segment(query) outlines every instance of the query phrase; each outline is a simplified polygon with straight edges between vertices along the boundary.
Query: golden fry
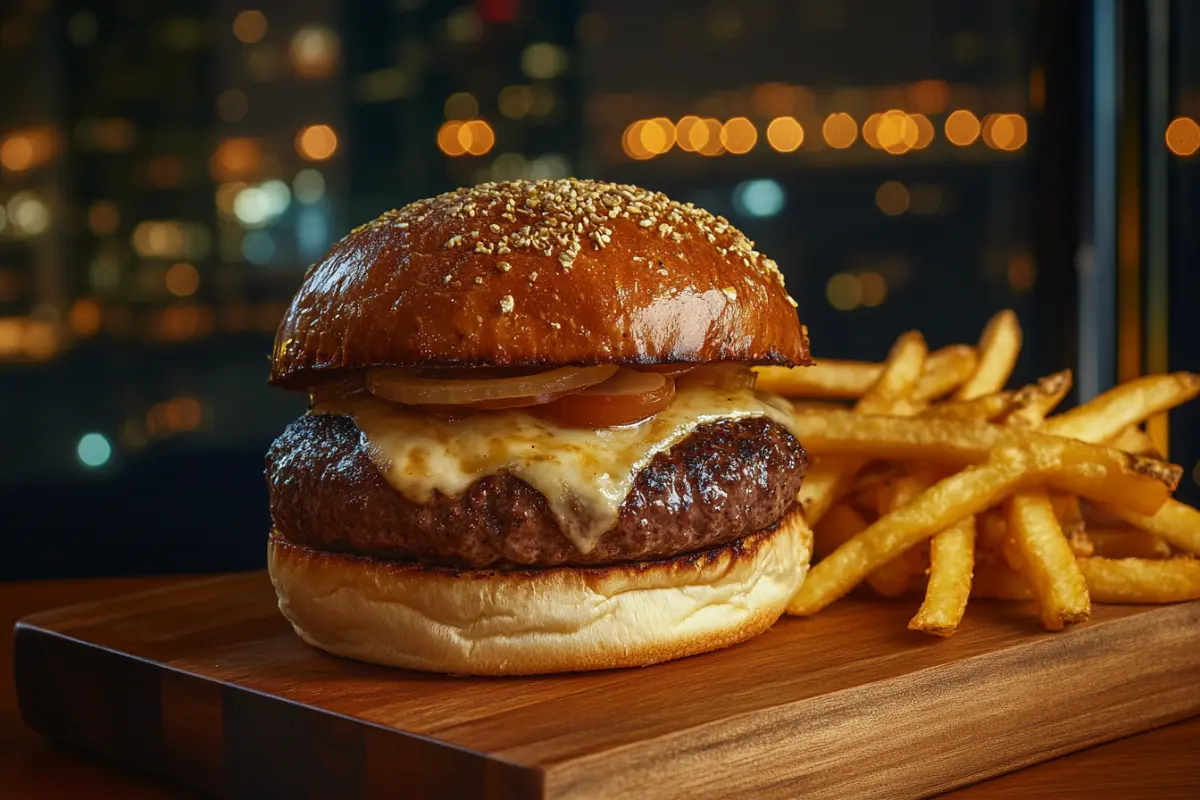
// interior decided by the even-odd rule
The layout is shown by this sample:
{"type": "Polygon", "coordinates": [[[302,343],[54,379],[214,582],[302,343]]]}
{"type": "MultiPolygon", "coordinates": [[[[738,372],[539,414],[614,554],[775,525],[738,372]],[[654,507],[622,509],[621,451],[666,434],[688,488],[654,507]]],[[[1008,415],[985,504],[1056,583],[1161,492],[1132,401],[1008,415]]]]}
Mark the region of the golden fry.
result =
{"type": "Polygon", "coordinates": [[[814,528],[814,557],[819,560],[825,557],[846,541],[868,527],[868,522],[853,508],[845,503],[839,503],[832,508],[814,528]]]}
{"type": "Polygon", "coordinates": [[[976,565],[971,587],[971,597],[1011,600],[1026,600],[1035,599],[1036,594],[1026,575],[1004,564],[976,565]]]}
{"type": "Polygon", "coordinates": [[[973,420],[994,421],[1010,414],[1014,410],[1016,392],[1003,391],[978,397],[972,400],[951,400],[929,406],[921,410],[917,416],[927,419],[973,420]]]}
{"type": "Polygon", "coordinates": [[[974,348],[966,345],[952,345],[932,352],[926,361],[925,370],[913,391],[913,400],[927,402],[941,398],[957,388],[973,374],[978,365],[978,357],[974,348]]]}
{"type": "Polygon", "coordinates": [[[1086,620],[1090,615],[1090,601],[1086,585],[1069,545],[1059,526],[1049,499],[1045,491],[1037,489],[1015,493],[1007,502],[1006,511],[1009,530],[1019,548],[1027,569],[1036,588],[1043,623],[1049,630],[1060,630],[1067,625],[1086,620]]]}
{"type": "MultiPolygon", "coordinates": [[[[759,388],[787,397],[839,399],[852,399],[860,397],[878,380],[884,369],[884,364],[871,362],[833,359],[818,359],[813,366],[792,368],[768,366],[754,368],[758,374],[757,384],[759,388]]],[[[974,372],[978,361],[973,347],[965,345],[952,345],[929,354],[924,371],[913,392],[913,399],[922,402],[939,398],[956,388],[974,372]]]]}
{"type": "Polygon", "coordinates": [[[797,412],[794,426],[800,439],[815,452],[858,457],[864,459],[919,460],[955,464],[981,463],[997,454],[1019,459],[1057,489],[1094,499],[1121,504],[1147,514],[1155,512],[1177,485],[1182,469],[1166,462],[1132,456],[1107,447],[1044,434],[1040,431],[1002,427],[982,422],[866,416],[834,410],[819,412],[797,412]]]}
{"type": "Polygon", "coordinates": [[[1100,442],[1116,436],[1128,426],[1138,424],[1157,413],[1167,410],[1196,397],[1200,392],[1200,375],[1178,371],[1178,373],[1146,376],[1122,384],[1075,408],[1047,420],[1043,428],[1046,432],[1087,441],[1100,442]]]}
{"type": "Polygon", "coordinates": [[[1120,433],[1108,440],[1108,444],[1116,449],[1138,455],[1161,458],[1162,456],[1149,435],[1137,425],[1131,425],[1123,429],[1120,433]]]}
{"type": "Polygon", "coordinates": [[[787,397],[840,398],[847,399],[860,397],[878,378],[882,371],[882,364],[868,362],[828,359],[820,359],[813,366],[795,368],[768,366],[755,368],[758,374],[757,387],[787,397]]]}
{"type": "Polygon", "coordinates": [[[860,399],[855,407],[856,412],[868,414],[883,414],[894,413],[895,403],[908,399],[920,377],[927,355],[927,349],[924,339],[919,333],[910,332],[899,337],[890,352],[887,362],[879,378],[860,399]]]}
{"type": "Polygon", "coordinates": [[[788,607],[788,614],[805,616],[813,614],[847,593],[874,570],[915,544],[998,502],[1025,478],[1022,466],[1010,463],[989,464],[969,467],[947,478],[925,491],[908,504],[881,518],[814,566],[788,607]]]}
{"type": "Polygon", "coordinates": [[[1088,558],[1078,560],[1092,597],[1096,602],[1133,604],[1146,603],[1172,603],[1200,598],[1200,560],[1190,557],[1179,557],[1164,560],[1088,558]]]}
{"type": "Polygon", "coordinates": [[[1126,522],[1141,530],[1159,537],[1175,547],[1193,554],[1200,554],[1200,511],[1192,507],[1173,499],[1169,499],[1152,515],[1140,513],[1117,502],[1110,503],[1098,500],[1096,504],[1100,510],[1126,522]]]}
{"type": "Polygon", "coordinates": [[[992,317],[985,327],[977,347],[979,363],[975,371],[955,393],[957,399],[968,400],[997,391],[1003,388],[1011,374],[1021,347],[1022,333],[1015,314],[1010,310],[1004,310],[992,317]]]}
{"type": "MultiPolygon", "coordinates": [[[[867,580],[875,591],[884,596],[898,597],[904,594],[910,587],[912,576],[922,569],[921,558],[913,547],[888,561],[868,575],[867,580]]],[[[879,497],[878,514],[882,516],[906,505],[914,498],[929,487],[933,483],[911,475],[904,475],[893,481],[879,497]]]]}
{"type": "Polygon", "coordinates": [[[931,542],[931,563],[925,599],[918,612],[908,624],[910,629],[945,637],[954,633],[962,618],[971,592],[976,531],[975,517],[969,516],[934,536],[931,542]]]}
{"type": "Polygon", "coordinates": [[[1013,409],[1004,420],[1005,424],[1017,426],[1034,427],[1041,426],[1045,418],[1061,401],[1072,385],[1072,375],[1070,369],[1039,379],[1036,383],[1028,385],[1015,392],[1013,398],[1013,409]]]}
{"type": "Polygon", "coordinates": [[[997,551],[1001,549],[1005,541],[1009,539],[1007,525],[1003,513],[998,509],[990,509],[979,514],[977,525],[977,548],[982,551],[997,551]]]}
{"type": "Polygon", "coordinates": [[[809,470],[803,480],[797,499],[804,511],[810,525],[816,525],[836,502],[852,488],[855,475],[865,462],[860,458],[846,456],[828,455],[820,458],[809,470]]]}
{"type": "Polygon", "coordinates": [[[1093,546],[1093,555],[1105,558],[1133,558],[1156,559],[1169,558],[1172,554],[1171,547],[1162,538],[1131,528],[1098,528],[1094,527],[1089,529],[1088,534],[1093,546]]]}

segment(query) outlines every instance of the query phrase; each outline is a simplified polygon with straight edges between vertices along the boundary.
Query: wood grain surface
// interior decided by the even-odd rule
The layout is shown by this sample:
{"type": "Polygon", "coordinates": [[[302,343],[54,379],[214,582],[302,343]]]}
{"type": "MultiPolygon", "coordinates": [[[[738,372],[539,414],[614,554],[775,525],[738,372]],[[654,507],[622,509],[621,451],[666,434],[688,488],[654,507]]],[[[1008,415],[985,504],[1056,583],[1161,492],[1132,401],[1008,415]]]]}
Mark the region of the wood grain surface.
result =
{"type": "MultiPolygon", "coordinates": [[[[266,576],[255,574],[210,579],[36,615],[17,630],[16,675],[25,719],[44,733],[207,792],[247,796],[286,793],[304,797],[388,795],[521,797],[650,796],[912,796],[943,791],[1200,712],[1200,603],[1154,608],[1098,607],[1094,622],[1063,634],[1042,633],[1027,607],[974,603],[960,634],[943,643],[906,632],[907,604],[850,598],[811,620],[786,620],[762,637],[737,648],[648,669],[522,679],[454,678],[387,670],[325,656],[299,642],[279,615],[266,576]]],[[[992,783],[1056,775],[1084,755],[1058,760],[992,783]]]]}

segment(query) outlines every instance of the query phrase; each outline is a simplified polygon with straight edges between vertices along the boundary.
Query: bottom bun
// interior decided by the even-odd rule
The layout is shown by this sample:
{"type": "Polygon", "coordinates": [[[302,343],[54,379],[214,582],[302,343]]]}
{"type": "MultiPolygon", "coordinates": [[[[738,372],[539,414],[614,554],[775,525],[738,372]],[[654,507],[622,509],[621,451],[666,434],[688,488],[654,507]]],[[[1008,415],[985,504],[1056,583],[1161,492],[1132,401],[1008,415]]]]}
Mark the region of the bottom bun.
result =
{"type": "Polygon", "coordinates": [[[767,630],[780,616],[807,574],[813,536],[797,506],[776,526],[712,550],[661,561],[603,567],[460,571],[303,548],[273,534],[268,543],[268,567],[284,614],[304,641],[330,653],[368,662],[423,671],[479,675],[516,675],[643,666],[730,646],[767,630]]]}

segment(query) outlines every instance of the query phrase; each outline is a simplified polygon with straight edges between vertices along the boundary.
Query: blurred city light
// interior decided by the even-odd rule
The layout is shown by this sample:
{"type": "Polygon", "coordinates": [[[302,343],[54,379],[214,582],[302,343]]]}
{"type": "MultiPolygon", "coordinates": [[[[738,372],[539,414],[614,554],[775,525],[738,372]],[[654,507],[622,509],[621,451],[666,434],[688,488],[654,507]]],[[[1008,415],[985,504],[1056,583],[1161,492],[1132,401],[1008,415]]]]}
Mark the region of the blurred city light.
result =
{"type": "Polygon", "coordinates": [[[1176,117],[1168,126],[1165,132],[1165,142],[1168,148],[1173,154],[1183,157],[1193,156],[1200,148],[1200,124],[1190,117],[1176,117]]]}
{"type": "Polygon", "coordinates": [[[296,151],[302,157],[311,161],[322,161],[328,159],[336,152],[338,145],[337,135],[329,125],[321,124],[305,126],[298,133],[295,140],[296,151]]]}
{"type": "Polygon", "coordinates": [[[736,209],[745,216],[760,218],[772,217],[778,214],[784,206],[786,198],[783,187],[776,181],[771,179],[757,179],[740,183],[733,190],[733,201],[736,209]]]}
{"type": "Polygon", "coordinates": [[[743,154],[749,152],[756,145],[758,134],[752,122],[744,117],[736,117],[728,120],[722,127],[720,134],[720,142],[727,151],[733,154],[743,154]]]}
{"type": "Polygon", "coordinates": [[[194,266],[185,262],[180,262],[171,266],[164,275],[164,285],[168,292],[177,297],[189,297],[197,291],[200,281],[198,272],[194,266]]]}
{"type": "Polygon", "coordinates": [[[23,191],[15,194],[9,199],[7,206],[7,213],[8,219],[17,233],[31,236],[43,233],[50,225],[50,211],[44,200],[38,195],[30,191],[23,191]]]}
{"type": "Polygon", "coordinates": [[[76,455],[80,463],[87,468],[97,468],[102,466],[110,460],[112,453],[112,448],[110,442],[103,434],[93,432],[84,434],[78,441],[76,448],[76,455]]]}
{"type": "Polygon", "coordinates": [[[338,62],[340,43],[338,36],[328,26],[318,25],[301,27],[292,37],[289,48],[289,55],[294,69],[298,76],[308,79],[326,78],[333,74],[338,62]]]}
{"type": "Polygon", "coordinates": [[[298,202],[305,204],[317,203],[325,194],[325,179],[319,170],[309,168],[300,170],[293,179],[293,192],[298,202]]]}
{"type": "Polygon", "coordinates": [[[856,141],[858,134],[858,127],[853,117],[846,113],[841,112],[828,115],[822,127],[822,134],[826,142],[832,147],[839,149],[849,148],[856,141]]]}
{"type": "Polygon", "coordinates": [[[899,216],[906,212],[910,205],[910,195],[906,186],[902,183],[895,181],[889,181],[880,185],[876,191],[875,200],[877,206],[883,213],[889,216],[899,216]]]}
{"type": "Polygon", "coordinates": [[[766,134],[768,142],[772,148],[779,152],[790,153],[800,147],[804,140],[804,131],[801,125],[794,117],[788,116],[774,118],[768,126],[766,134]]]}
{"type": "Polygon", "coordinates": [[[950,142],[958,146],[967,146],[971,144],[980,136],[981,128],[978,118],[970,111],[963,109],[952,111],[945,121],[944,127],[945,135],[950,142]]]}
{"type": "Polygon", "coordinates": [[[456,92],[447,98],[443,107],[443,112],[446,119],[454,119],[467,120],[475,118],[479,113],[479,104],[474,95],[468,92],[456,92]]]}
{"type": "Polygon", "coordinates": [[[536,79],[548,79],[556,77],[565,71],[568,61],[567,53],[561,46],[551,43],[539,42],[528,45],[522,52],[520,60],[521,69],[528,77],[536,79]]]}
{"type": "Polygon", "coordinates": [[[234,36],[240,41],[247,44],[257,43],[263,39],[268,29],[268,21],[264,14],[257,10],[245,10],[237,14],[234,18],[232,28],[234,36]]]}
{"type": "Polygon", "coordinates": [[[827,283],[826,290],[827,300],[832,307],[840,311],[847,311],[856,308],[861,304],[862,296],[862,289],[859,279],[855,275],[848,273],[837,273],[831,277],[827,283]]]}

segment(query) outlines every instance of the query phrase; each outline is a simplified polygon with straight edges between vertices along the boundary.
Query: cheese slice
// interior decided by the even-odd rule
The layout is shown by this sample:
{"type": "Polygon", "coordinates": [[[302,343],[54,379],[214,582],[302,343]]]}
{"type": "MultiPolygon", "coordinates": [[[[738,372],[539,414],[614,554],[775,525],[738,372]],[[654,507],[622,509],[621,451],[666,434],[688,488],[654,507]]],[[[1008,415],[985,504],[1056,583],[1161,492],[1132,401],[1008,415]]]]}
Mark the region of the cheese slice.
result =
{"type": "Polygon", "coordinates": [[[679,385],[673,402],[652,418],[632,425],[598,429],[570,427],[517,410],[487,412],[448,422],[366,395],[324,402],[314,406],[313,413],[351,414],[364,435],[371,458],[387,481],[406,497],[419,504],[430,500],[436,490],[449,495],[465,491],[474,481],[490,475],[508,474],[521,478],[541,492],[564,533],[580,552],[590,553],[603,533],[611,528],[638,472],[657,454],[668,450],[703,424],[752,417],[767,417],[794,431],[791,405],[775,395],[750,389],[727,391],[704,385],[679,385]]]}

